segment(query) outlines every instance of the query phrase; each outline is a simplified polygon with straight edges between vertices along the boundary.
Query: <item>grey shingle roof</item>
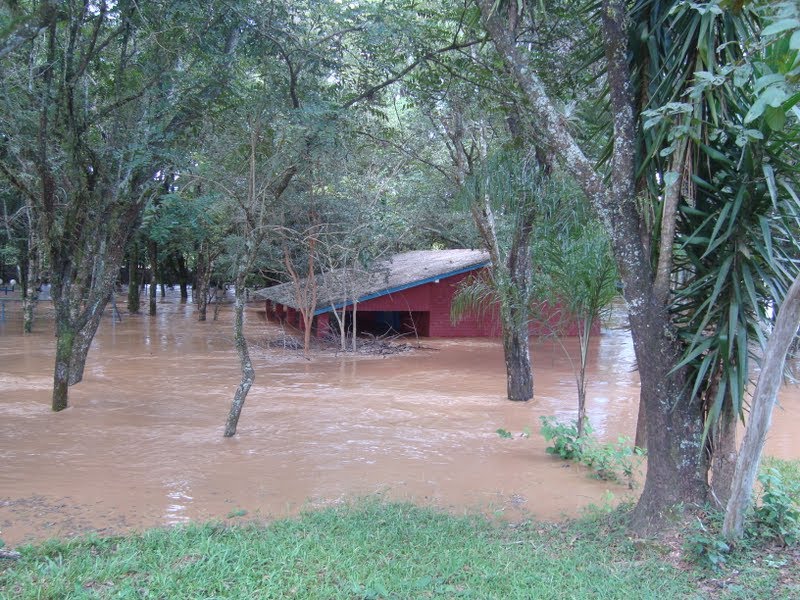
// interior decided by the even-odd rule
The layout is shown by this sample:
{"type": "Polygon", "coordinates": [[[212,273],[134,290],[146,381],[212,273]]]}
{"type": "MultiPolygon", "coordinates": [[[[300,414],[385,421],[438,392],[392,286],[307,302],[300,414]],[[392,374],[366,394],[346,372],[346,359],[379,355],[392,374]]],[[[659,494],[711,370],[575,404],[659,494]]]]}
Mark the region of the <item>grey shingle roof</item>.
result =
{"type": "MultiPolygon", "coordinates": [[[[352,303],[353,295],[357,296],[359,302],[413,287],[441,278],[477,269],[488,264],[490,259],[488,252],[481,250],[453,249],[447,250],[412,251],[395,255],[388,259],[377,262],[367,270],[341,269],[317,276],[317,299],[315,315],[330,311],[332,303],[338,308],[352,303]]],[[[290,282],[258,290],[255,295],[259,298],[286,305],[294,309],[298,308],[294,285],[290,282]]]]}

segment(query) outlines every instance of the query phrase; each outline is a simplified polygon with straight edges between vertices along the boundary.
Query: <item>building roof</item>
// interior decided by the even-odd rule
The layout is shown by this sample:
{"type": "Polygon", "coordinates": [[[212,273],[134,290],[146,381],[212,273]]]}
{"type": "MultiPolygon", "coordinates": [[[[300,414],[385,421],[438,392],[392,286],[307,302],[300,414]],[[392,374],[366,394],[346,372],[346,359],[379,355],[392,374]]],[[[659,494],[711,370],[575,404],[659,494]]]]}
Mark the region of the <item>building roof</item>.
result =
{"type": "MultiPolygon", "coordinates": [[[[320,314],[352,304],[353,296],[357,296],[359,302],[390,294],[452,276],[481,268],[489,264],[490,260],[488,252],[480,250],[453,249],[447,250],[414,251],[397,254],[388,259],[374,263],[368,270],[340,269],[317,276],[317,299],[315,315],[320,314]]],[[[255,292],[257,297],[298,309],[294,285],[290,282],[262,289],[255,292]]]]}

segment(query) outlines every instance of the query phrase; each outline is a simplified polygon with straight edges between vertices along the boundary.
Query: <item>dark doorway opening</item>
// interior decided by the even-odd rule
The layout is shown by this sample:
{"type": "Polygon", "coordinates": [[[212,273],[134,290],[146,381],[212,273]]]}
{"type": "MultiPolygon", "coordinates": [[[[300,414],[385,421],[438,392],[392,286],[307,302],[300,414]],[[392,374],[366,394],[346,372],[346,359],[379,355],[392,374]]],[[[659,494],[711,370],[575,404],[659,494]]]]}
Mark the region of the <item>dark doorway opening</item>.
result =
{"type": "MultiPolygon", "coordinates": [[[[413,311],[357,311],[357,331],[359,335],[366,334],[378,337],[402,335],[421,337],[427,337],[429,329],[429,312],[413,311]]],[[[345,318],[346,331],[352,331],[353,316],[351,311],[347,311],[345,318]]]]}

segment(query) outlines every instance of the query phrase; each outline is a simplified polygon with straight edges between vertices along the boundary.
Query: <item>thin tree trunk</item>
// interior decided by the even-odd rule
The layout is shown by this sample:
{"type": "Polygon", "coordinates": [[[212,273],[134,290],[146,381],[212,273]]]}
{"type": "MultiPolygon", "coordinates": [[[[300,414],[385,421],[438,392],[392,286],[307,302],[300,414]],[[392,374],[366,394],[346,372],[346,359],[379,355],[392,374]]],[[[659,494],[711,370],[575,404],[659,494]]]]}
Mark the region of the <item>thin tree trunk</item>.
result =
{"type": "MultiPolygon", "coordinates": [[[[222,302],[222,298],[224,297],[224,289],[218,286],[214,286],[214,303],[213,320],[217,321],[222,302]],[[222,296],[220,295],[220,291],[222,291],[222,296]]],[[[245,296],[245,302],[248,300],[245,296]]],[[[245,295],[246,297],[246,290],[245,295]]]]}
{"type": "Polygon", "coordinates": [[[357,309],[358,303],[355,299],[353,303],[352,316],[352,351],[354,355],[357,350],[357,309]]]}
{"type": "Polygon", "coordinates": [[[780,308],[762,359],[762,367],[751,404],[749,420],[738,456],[735,473],[723,525],[723,536],[732,539],[740,539],[743,534],[744,517],[750,505],[753,490],[767,433],[771,424],[772,414],[777,398],[777,393],[782,381],[786,355],[800,324],[800,275],[797,275],[780,308]]]}
{"type": "Polygon", "coordinates": [[[177,253],[176,259],[178,270],[180,293],[180,303],[188,303],[188,292],[189,274],[184,256],[180,253],[177,253]]]}
{"type": "Polygon", "coordinates": [[[579,336],[580,354],[580,361],[578,375],[578,411],[577,424],[578,438],[584,435],[586,416],[586,379],[585,375],[588,356],[588,348],[593,320],[589,319],[585,319],[579,336]]]}
{"type": "Polygon", "coordinates": [[[157,252],[157,245],[155,241],[150,240],[148,243],[148,250],[150,261],[149,286],[149,316],[156,316],[157,312],[157,263],[158,259],[157,252]]]}
{"type": "Polygon", "coordinates": [[[27,271],[23,296],[23,333],[32,333],[33,329],[35,310],[38,301],[41,282],[39,252],[36,234],[32,224],[29,220],[28,248],[27,271]]]}
{"type": "Polygon", "coordinates": [[[235,435],[240,415],[248,393],[255,379],[255,373],[251,360],[243,326],[245,301],[244,294],[244,283],[245,277],[240,273],[236,280],[234,324],[234,343],[239,357],[241,372],[241,381],[236,390],[225,426],[224,437],[231,437],[235,435]]]}
{"type": "Polygon", "coordinates": [[[208,255],[208,251],[205,243],[203,243],[198,254],[197,267],[197,285],[195,290],[196,300],[198,307],[198,321],[205,322],[207,317],[207,308],[209,297],[209,289],[212,269],[213,265],[208,255]]]}
{"type": "Polygon", "coordinates": [[[138,314],[141,306],[139,286],[139,251],[138,242],[131,243],[129,267],[128,303],[128,312],[131,314],[138,314]]]}
{"type": "Polygon", "coordinates": [[[310,349],[310,345],[313,322],[313,311],[303,311],[302,314],[304,333],[304,355],[307,359],[309,357],[310,349]]]}
{"type": "Polygon", "coordinates": [[[660,239],[660,246],[654,284],[654,296],[661,304],[666,304],[669,298],[669,279],[672,272],[673,263],[672,259],[677,219],[677,211],[685,166],[685,161],[688,139],[684,138],[677,141],[677,148],[672,157],[669,173],[676,173],[677,179],[667,186],[664,195],[660,239]]]}

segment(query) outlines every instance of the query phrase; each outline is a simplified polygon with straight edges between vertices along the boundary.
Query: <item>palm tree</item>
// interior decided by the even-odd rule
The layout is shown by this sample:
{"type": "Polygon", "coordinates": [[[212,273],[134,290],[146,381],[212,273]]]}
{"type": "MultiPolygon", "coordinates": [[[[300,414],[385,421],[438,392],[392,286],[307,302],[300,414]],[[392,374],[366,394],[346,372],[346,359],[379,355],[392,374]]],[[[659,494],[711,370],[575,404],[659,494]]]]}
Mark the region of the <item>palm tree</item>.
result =
{"type": "Polygon", "coordinates": [[[763,349],[772,306],[780,303],[793,277],[791,263],[798,258],[796,195],[791,193],[792,181],[797,179],[797,130],[787,130],[771,109],[756,120],[751,115],[761,73],[754,73],[752,57],[760,26],[756,5],[730,6],[639,0],[631,12],[639,46],[633,48],[631,68],[638,80],[641,152],[639,188],[652,215],[650,232],[657,292],[670,307],[677,330],[685,346],[685,356],[676,368],[687,366],[691,371],[692,397],[700,396],[706,409],[705,435],[709,436],[712,472],[712,495],[723,507],[727,501],[736,458],[735,431],[737,418],[744,419],[746,391],[754,340],[763,349]]]}

